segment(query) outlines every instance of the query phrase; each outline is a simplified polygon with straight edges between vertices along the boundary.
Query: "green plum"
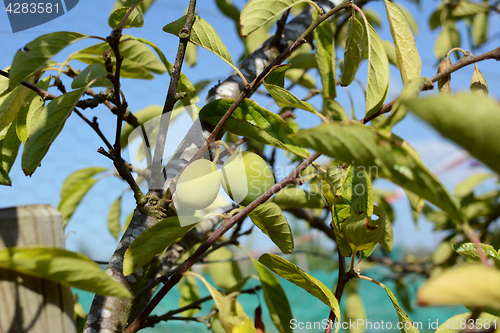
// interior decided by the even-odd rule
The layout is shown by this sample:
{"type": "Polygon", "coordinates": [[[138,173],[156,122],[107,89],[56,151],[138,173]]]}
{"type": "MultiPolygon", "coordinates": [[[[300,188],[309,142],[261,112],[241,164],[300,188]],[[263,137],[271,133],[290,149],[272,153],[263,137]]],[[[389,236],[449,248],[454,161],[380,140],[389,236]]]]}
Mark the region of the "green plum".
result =
{"type": "Polygon", "coordinates": [[[218,194],[221,182],[221,174],[219,169],[213,162],[203,159],[195,161],[186,167],[180,176],[178,182],[177,181],[176,193],[178,203],[183,207],[194,209],[204,209],[214,202],[218,194]]]}
{"type": "Polygon", "coordinates": [[[268,190],[275,184],[273,175],[270,168],[264,160],[257,154],[250,152],[241,152],[231,156],[223,163],[222,172],[222,185],[225,191],[231,199],[240,204],[245,206],[249,204],[259,197],[268,190]]]}

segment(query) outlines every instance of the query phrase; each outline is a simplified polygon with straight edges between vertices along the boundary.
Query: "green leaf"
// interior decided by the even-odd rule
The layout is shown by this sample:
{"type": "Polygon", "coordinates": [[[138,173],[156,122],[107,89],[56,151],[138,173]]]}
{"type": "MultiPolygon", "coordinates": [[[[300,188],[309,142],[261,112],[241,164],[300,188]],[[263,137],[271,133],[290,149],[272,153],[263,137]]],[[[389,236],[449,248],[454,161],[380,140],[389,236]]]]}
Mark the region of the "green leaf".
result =
{"type": "Polygon", "coordinates": [[[190,230],[195,226],[195,222],[199,220],[199,218],[193,217],[182,217],[183,221],[192,221],[193,224],[182,226],[180,225],[178,217],[169,217],[160,221],[152,227],[139,234],[131,244],[124,254],[123,269],[123,274],[126,276],[131,274],[152,260],[155,256],[159,254],[169,246],[181,238],[190,230]]]}
{"type": "Polygon", "coordinates": [[[292,253],[294,248],[294,242],[291,229],[283,213],[277,204],[273,202],[267,202],[256,207],[249,215],[253,223],[267,235],[278,247],[284,254],[292,253]]]}
{"type": "Polygon", "coordinates": [[[391,34],[394,40],[398,62],[403,84],[406,84],[409,80],[420,76],[422,64],[410,26],[403,11],[396,5],[386,0],[384,0],[386,8],[387,15],[390,25],[391,34]]]}
{"type": "Polygon", "coordinates": [[[244,38],[245,37],[257,29],[278,16],[293,6],[300,3],[311,3],[307,0],[250,0],[245,6],[241,12],[240,16],[241,32],[244,38]]]}
{"type": "Polygon", "coordinates": [[[442,273],[429,279],[417,293],[417,303],[420,305],[450,305],[461,304],[468,307],[490,307],[496,309],[500,309],[500,290],[497,285],[500,285],[500,270],[489,267],[479,263],[472,263],[458,266],[443,270],[442,273]]]}
{"type": "Polygon", "coordinates": [[[278,106],[282,108],[285,107],[292,107],[301,109],[315,113],[316,111],[312,105],[307,102],[302,101],[290,92],[283,88],[285,71],[291,65],[283,65],[285,66],[280,66],[275,69],[279,71],[279,74],[273,74],[274,70],[265,78],[263,83],[265,87],[274,99],[278,106]]]}
{"type": "MultiPolygon", "coordinates": [[[[117,0],[114,5],[113,10],[115,10],[121,7],[130,7],[132,4],[137,2],[139,0],[117,0]]],[[[143,0],[139,3],[138,8],[140,8],[140,9],[142,13],[146,13],[146,12],[149,8],[156,0],[143,0]]]]}
{"type": "MultiPolygon", "coordinates": [[[[288,135],[294,132],[285,121],[279,116],[261,107],[253,101],[246,99],[239,104],[225,124],[224,129],[237,135],[241,135],[265,144],[286,150],[305,158],[309,155],[308,151],[295,143],[288,135]]],[[[216,125],[234,102],[233,100],[227,99],[219,99],[205,105],[200,111],[199,116],[201,121],[216,125]]]]}
{"type": "Polygon", "coordinates": [[[488,323],[489,328],[492,328],[500,322],[500,318],[491,314],[483,312],[479,316],[479,317],[472,322],[467,321],[471,318],[472,313],[465,313],[454,316],[444,321],[438,328],[434,333],[459,333],[464,332],[460,324],[463,323],[469,328],[475,328],[480,331],[482,329],[486,329],[485,325],[488,323]]]}
{"type": "Polygon", "coordinates": [[[347,115],[346,111],[344,109],[336,100],[324,98],[323,101],[323,109],[322,113],[329,119],[333,121],[339,121],[348,120],[349,118],[347,115]]]}
{"type": "MultiPolygon", "coordinates": [[[[151,105],[142,110],[135,112],[134,114],[139,124],[143,124],[152,119],[161,115],[162,113],[163,107],[159,105],[151,105]]],[[[135,128],[130,124],[126,123],[123,127],[120,138],[120,141],[122,149],[126,147],[137,135],[134,131],[135,128]]]]}
{"type": "Polygon", "coordinates": [[[419,333],[419,332],[418,328],[417,330],[418,324],[414,326],[414,325],[410,318],[400,306],[396,298],[389,288],[388,288],[384,285],[381,283],[376,283],[383,288],[384,288],[392,303],[397,313],[400,322],[402,327],[401,328],[401,332],[404,333],[419,333]]]}
{"type": "MultiPolygon", "coordinates": [[[[380,38],[372,26],[365,22],[365,31],[368,31],[368,36],[364,36],[365,40],[367,40],[368,58],[368,76],[366,92],[366,108],[365,117],[369,117],[378,111],[383,104],[388,93],[390,76],[388,59],[384,47],[380,38]]],[[[401,61],[399,61],[400,68],[402,66],[401,61]]]]}
{"type": "Polygon", "coordinates": [[[292,332],[290,325],[290,321],[293,317],[291,309],[286,295],[277,278],[263,265],[259,261],[255,260],[249,252],[244,247],[239,247],[245,251],[251,260],[258,274],[264,294],[265,301],[270,313],[271,318],[278,331],[282,333],[288,333],[292,332]]]}
{"type": "MultiPolygon", "coordinates": [[[[359,319],[365,321],[367,317],[365,307],[362,299],[360,295],[356,293],[348,293],[346,298],[345,309],[344,314],[345,322],[357,323],[359,319]]],[[[363,325],[353,325],[353,327],[349,329],[349,333],[364,333],[365,331],[363,325]]]]}
{"type": "Polygon", "coordinates": [[[350,85],[354,79],[360,63],[364,57],[364,48],[363,41],[365,32],[362,23],[354,17],[351,17],[348,22],[347,37],[345,44],[345,48],[341,80],[341,85],[346,86],[350,85]]]}
{"type": "Polygon", "coordinates": [[[323,208],[327,205],[322,196],[317,193],[314,193],[302,190],[301,188],[294,186],[289,186],[280,190],[271,200],[278,205],[281,209],[298,208],[323,208]]]}
{"type": "Polygon", "coordinates": [[[446,25],[444,25],[442,30],[436,39],[434,47],[434,52],[435,56],[439,59],[443,59],[447,55],[448,51],[454,47],[460,47],[460,35],[453,21],[446,21],[446,25]]]}
{"type": "Polygon", "coordinates": [[[382,40],[382,43],[386,52],[388,59],[389,63],[399,68],[399,65],[395,47],[391,42],[386,40],[382,40]]]}
{"type": "Polygon", "coordinates": [[[485,13],[480,13],[474,16],[473,20],[472,29],[472,35],[476,44],[476,48],[480,46],[487,41],[488,23],[488,12],[483,12],[485,13]]]}
{"type": "Polygon", "coordinates": [[[68,196],[75,188],[80,186],[79,184],[87,179],[92,177],[106,170],[106,168],[98,167],[88,167],[76,171],[66,178],[61,188],[61,198],[68,196]]]}
{"type": "MultiPolygon", "coordinates": [[[[23,108],[26,107],[26,103],[30,101],[32,94],[30,94],[31,90],[26,87],[22,86],[17,86],[9,92],[6,90],[3,92],[0,91],[0,130],[1,130],[14,121],[23,108]]],[[[0,85],[6,84],[10,81],[2,76],[0,80],[4,81],[0,85]]]]}
{"type": "MultiPolygon", "coordinates": [[[[234,66],[231,56],[229,52],[213,27],[207,22],[200,17],[196,16],[193,23],[189,37],[189,41],[208,50],[216,55],[232,67],[234,66]]],[[[163,27],[163,31],[170,33],[181,38],[182,29],[186,21],[186,15],[177,20],[163,27]]]]}
{"type": "Polygon", "coordinates": [[[216,289],[204,278],[200,275],[189,271],[184,273],[184,277],[193,276],[199,279],[203,282],[205,286],[208,290],[214,301],[216,308],[220,310],[222,306],[222,304],[224,300],[224,296],[221,292],[216,289]]]}
{"type": "Polygon", "coordinates": [[[334,313],[339,322],[341,322],[341,316],[338,302],[334,295],[322,282],[305,272],[297,266],[289,262],[280,256],[268,253],[264,253],[260,257],[258,261],[275,273],[305,290],[328,306],[334,313]]]}
{"type": "Polygon", "coordinates": [[[188,43],[186,47],[185,60],[187,65],[191,67],[195,66],[197,61],[197,46],[193,45],[195,44],[188,43]]]}
{"type": "Polygon", "coordinates": [[[405,117],[409,111],[407,106],[401,102],[405,100],[417,98],[420,94],[425,84],[428,79],[423,77],[420,77],[409,80],[404,86],[399,96],[395,101],[392,107],[391,112],[384,122],[380,125],[380,129],[384,131],[390,131],[391,128],[405,117]]]}
{"type": "Polygon", "coordinates": [[[41,112],[37,122],[29,136],[24,147],[22,157],[22,169],[26,175],[32,175],[41,162],[53,142],[62,129],[66,120],[72,112],[86,88],[81,88],[59,96],[50,102],[41,112]]]}
{"type": "MultiPolygon", "coordinates": [[[[130,14],[125,23],[123,28],[141,28],[144,24],[144,18],[142,13],[139,7],[136,7],[130,14]]],[[[118,27],[128,11],[130,7],[122,7],[114,10],[110,16],[108,20],[108,25],[113,29],[118,27]]]]}
{"type": "Polygon", "coordinates": [[[236,332],[255,333],[256,331],[252,321],[246,314],[241,304],[236,297],[240,294],[237,292],[233,292],[228,295],[223,297],[220,305],[218,318],[222,326],[226,332],[236,332]]]}
{"type": "Polygon", "coordinates": [[[476,173],[466,179],[456,186],[454,190],[454,196],[460,199],[464,198],[468,196],[473,193],[474,189],[480,184],[489,178],[496,177],[494,174],[481,172],[483,173],[476,173]]]}
{"type": "Polygon", "coordinates": [[[376,206],[374,206],[374,214],[378,216],[382,221],[379,224],[383,229],[381,238],[379,242],[379,243],[384,249],[386,251],[390,253],[392,251],[393,245],[393,239],[394,239],[391,221],[389,219],[385,213],[380,207],[376,206]]]}
{"type": "Polygon", "coordinates": [[[414,35],[418,35],[419,33],[419,28],[418,24],[413,15],[410,11],[401,4],[398,4],[399,9],[403,12],[410,27],[414,35]]]}
{"type": "Polygon", "coordinates": [[[444,96],[438,96],[406,101],[402,102],[418,116],[430,124],[444,136],[466,149],[470,154],[485,164],[497,173],[500,173],[500,146],[496,143],[500,142],[500,135],[497,124],[500,123],[500,107],[496,101],[486,97],[468,94],[463,94],[444,96]]]}
{"type": "Polygon", "coordinates": [[[477,14],[488,12],[489,8],[488,4],[483,4],[475,3],[471,1],[467,1],[459,1],[456,6],[453,6],[450,14],[453,19],[457,20],[467,18],[477,14]]]}
{"type": "MultiPolygon", "coordinates": [[[[456,252],[465,257],[476,262],[481,262],[479,253],[475,244],[468,242],[470,243],[458,244],[451,245],[456,252]]],[[[480,244],[488,258],[492,258],[495,262],[497,268],[500,268],[500,253],[492,246],[488,244],[480,244]]]]}
{"type": "Polygon", "coordinates": [[[58,53],[67,46],[75,42],[88,37],[88,36],[79,33],[62,31],[64,32],[56,32],[40,36],[26,45],[23,49],[18,51],[15,56],[9,74],[10,81],[9,88],[12,89],[17,86],[23,81],[33,74],[47,67],[47,62],[58,53]]]}
{"type": "Polygon", "coordinates": [[[118,238],[121,228],[120,223],[121,207],[121,203],[122,197],[120,196],[119,198],[114,201],[110,208],[108,215],[108,229],[114,238],[118,240],[118,238]]]}
{"type": "MultiPolygon", "coordinates": [[[[71,87],[74,89],[85,87],[93,80],[102,77],[106,77],[108,74],[104,68],[99,64],[93,64],[88,66],[75,77],[72,82],[71,87]]],[[[90,87],[106,87],[113,88],[113,85],[109,79],[105,78],[101,78],[101,79],[94,82],[90,87]]]]}
{"type": "Polygon", "coordinates": [[[18,247],[0,249],[0,268],[13,270],[59,283],[69,287],[73,287],[99,294],[122,298],[130,298],[131,294],[124,286],[111,278],[93,261],[81,254],[68,251],[62,249],[39,247],[22,248],[18,247]]]}
{"type": "Polygon", "coordinates": [[[222,261],[220,262],[215,262],[208,265],[209,272],[212,277],[214,282],[218,287],[228,290],[236,286],[241,279],[242,278],[240,269],[236,261],[233,260],[234,256],[232,252],[226,247],[222,247],[211,253],[207,256],[207,260],[212,261],[222,261]]]}
{"type": "Polygon", "coordinates": [[[335,78],[336,80],[335,47],[333,41],[334,35],[329,21],[327,20],[319,25],[314,31],[314,37],[316,50],[315,55],[323,87],[323,95],[328,98],[334,99],[336,96],[336,85],[335,78]]]}
{"type": "MultiPolygon", "coordinates": [[[[189,95],[185,98],[190,98],[190,99],[194,98],[197,94],[197,90],[187,77],[182,71],[179,77],[178,88],[177,86],[179,92],[185,92],[189,95]]],[[[154,49],[165,67],[171,76],[173,71],[173,65],[166,58],[161,50],[153,43],[145,39],[139,38],[135,38],[136,40],[148,45],[154,49]]]]}
{"type": "Polygon", "coordinates": [[[97,167],[89,167],[77,171],[67,177],[61,188],[61,200],[58,206],[58,210],[61,212],[63,219],[65,225],[68,222],[79,204],[83,198],[90,189],[98,180],[94,176],[106,170],[105,168],[97,167]]]}
{"type": "Polygon", "coordinates": [[[384,220],[379,219],[374,221],[365,214],[367,213],[358,213],[350,216],[342,222],[344,237],[354,253],[370,249],[380,242],[384,231],[383,226],[384,220]]]}
{"type": "MultiPolygon", "coordinates": [[[[151,73],[163,74],[167,69],[151,50],[142,42],[135,38],[131,38],[130,36],[124,35],[119,46],[120,55],[124,57],[121,68],[120,76],[124,78],[153,79],[154,77],[151,73]]],[[[79,60],[88,64],[99,64],[104,67],[103,53],[109,49],[108,43],[99,43],[74,53],[68,59],[79,60]]],[[[111,59],[114,67],[117,62],[113,53],[111,59]]]]}
{"type": "Polygon", "coordinates": [[[0,174],[0,185],[6,185],[10,186],[11,184],[10,178],[8,176],[12,166],[15,162],[21,141],[17,138],[16,127],[14,123],[12,123],[0,131],[0,170],[2,171],[0,174]]]}
{"type": "Polygon", "coordinates": [[[425,205],[425,203],[424,198],[410,191],[405,189],[405,192],[409,200],[412,209],[412,213],[414,220],[415,224],[417,224],[419,216],[423,209],[425,205]]]}
{"type": "MultiPolygon", "coordinates": [[[[178,282],[178,286],[181,296],[179,299],[179,308],[189,305],[199,299],[199,291],[196,282],[195,278],[192,276],[186,276],[178,282]]],[[[180,314],[184,317],[191,317],[201,309],[197,308],[193,308],[184,311],[180,314]]]]}
{"type": "MultiPolygon", "coordinates": [[[[25,100],[28,101],[28,104],[21,108],[16,118],[16,123],[15,123],[17,135],[22,142],[25,143],[27,139],[34,124],[36,124],[36,120],[32,121],[34,117],[38,117],[39,113],[44,108],[45,102],[36,92],[30,91],[27,96],[25,100]]],[[[50,82],[51,78],[50,76],[42,79],[36,83],[36,86],[46,91],[48,89],[50,82]]]]}
{"type": "Polygon", "coordinates": [[[482,96],[488,96],[488,86],[485,78],[479,69],[478,70],[477,64],[474,64],[475,66],[474,72],[471,80],[470,89],[473,94],[476,94],[482,96]]]}
{"type": "Polygon", "coordinates": [[[464,218],[455,201],[432,173],[422,164],[414,150],[405,142],[394,136],[388,138],[381,134],[377,130],[354,121],[345,121],[341,123],[324,124],[314,128],[300,131],[291,137],[296,141],[319,152],[347,163],[364,167],[368,173],[373,172],[371,168],[377,172],[376,176],[386,178],[399,185],[421,196],[447,212],[459,223],[464,223],[464,218]]]}

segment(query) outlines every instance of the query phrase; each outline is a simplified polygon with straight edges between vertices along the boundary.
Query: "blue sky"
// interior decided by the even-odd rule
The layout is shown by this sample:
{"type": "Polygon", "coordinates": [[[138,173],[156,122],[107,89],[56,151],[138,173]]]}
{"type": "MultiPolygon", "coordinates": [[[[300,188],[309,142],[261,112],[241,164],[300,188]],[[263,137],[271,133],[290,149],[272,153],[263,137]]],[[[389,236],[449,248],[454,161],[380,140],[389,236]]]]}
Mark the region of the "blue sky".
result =
{"type": "MultiPolygon", "coordinates": [[[[12,187],[0,187],[0,207],[41,203],[47,203],[57,207],[60,199],[60,188],[65,178],[78,169],[90,166],[103,166],[111,169],[111,162],[95,151],[103,145],[94,132],[75,115],[69,118],[63,130],[32,177],[25,177],[20,168],[20,153],[11,173],[12,187]]],[[[115,248],[116,242],[107,230],[107,216],[110,205],[126,188],[123,182],[112,176],[112,169],[94,186],[75,213],[67,227],[67,249],[83,251],[95,259],[106,260],[115,248]]],[[[3,45],[0,54],[0,67],[5,68],[10,64],[16,51],[35,38],[43,34],[64,30],[105,37],[111,32],[107,22],[114,1],[82,0],[73,10],[55,20],[34,28],[13,34],[4,11],[0,11],[0,37],[3,45]]],[[[444,184],[451,189],[461,180],[483,167],[471,167],[469,162],[452,169],[446,169],[447,165],[464,156],[464,152],[452,143],[439,137],[437,133],[410,114],[405,121],[395,127],[394,132],[408,141],[421,155],[424,162],[431,171],[435,171],[444,184]]],[[[130,29],[125,33],[151,40],[162,49],[169,61],[174,62],[178,41],[174,36],[164,33],[162,27],[183,15],[188,1],[157,1],[146,15],[144,28],[130,29]]],[[[441,236],[431,233],[431,225],[424,220],[420,219],[420,231],[415,229],[407,200],[403,198],[394,205],[397,216],[394,226],[396,244],[415,249],[421,246],[432,248],[436,246],[441,236]]],[[[154,104],[163,105],[170,76],[164,74],[152,81],[124,79],[121,87],[133,112],[154,104]]],[[[436,5],[436,1],[422,1],[421,12],[411,3],[404,1],[404,5],[415,15],[420,26],[420,33],[415,39],[423,61],[422,76],[432,76],[436,73],[437,61],[433,54],[433,42],[439,30],[429,31],[427,20],[436,5]]],[[[213,80],[200,95],[199,106],[203,106],[207,90],[219,80],[225,79],[232,71],[224,62],[206,50],[198,49],[198,64],[192,68],[184,66],[183,70],[193,83],[207,79],[213,80]]],[[[198,1],[198,14],[216,29],[232,55],[233,59],[238,59],[242,51],[242,45],[237,38],[233,23],[219,12],[213,0],[198,1]]],[[[114,117],[104,106],[91,110],[85,110],[84,114],[89,118],[96,116],[103,132],[112,139],[116,122],[114,117]]],[[[491,96],[497,94],[500,69],[493,60],[478,64],[489,83],[491,96]]],[[[456,91],[468,89],[473,67],[458,71],[452,78],[452,89],[456,91]]],[[[368,6],[379,14],[382,20],[381,38],[392,41],[382,2],[378,0],[368,6]]],[[[190,125],[190,118],[183,114],[170,129],[171,138],[180,138],[190,125]]],[[[391,66],[391,82],[388,101],[396,97],[402,87],[398,70],[391,66]]],[[[364,105],[362,91],[354,85],[349,88],[354,100],[358,118],[363,117],[364,105]]],[[[96,43],[96,40],[84,40],[67,48],[57,56],[56,60],[63,61],[70,53],[96,43]]],[[[303,128],[319,122],[310,114],[298,110],[298,121],[303,128]]],[[[122,202],[122,221],[134,207],[131,192],[127,192],[122,202]]],[[[350,107],[346,92],[338,87],[338,101],[347,111],[350,107]]],[[[255,98],[271,110],[278,110],[268,102],[257,96],[255,98]]],[[[375,182],[376,186],[396,188],[384,180],[375,182]]],[[[365,63],[360,70],[360,79],[365,81],[367,68],[365,63]]],[[[496,47],[493,39],[478,54],[496,47]]],[[[271,247],[272,243],[264,237],[262,247],[271,247]]],[[[315,107],[320,107],[320,98],[310,100],[315,107]]],[[[306,92],[300,89],[293,91],[300,97],[305,96],[306,92]]],[[[243,7],[245,0],[233,1],[239,8],[243,7]]],[[[73,66],[83,70],[83,64],[74,61],[73,66]]],[[[465,28],[462,23],[459,27],[465,40],[465,28]]],[[[284,155],[279,155],[278,163],[285,163],[284,155]]],[[[494,19],[489,27],[494,27],[499,19],[494,19]]],[[[67,88],[71,84],[65,80],[67,88]]]]}

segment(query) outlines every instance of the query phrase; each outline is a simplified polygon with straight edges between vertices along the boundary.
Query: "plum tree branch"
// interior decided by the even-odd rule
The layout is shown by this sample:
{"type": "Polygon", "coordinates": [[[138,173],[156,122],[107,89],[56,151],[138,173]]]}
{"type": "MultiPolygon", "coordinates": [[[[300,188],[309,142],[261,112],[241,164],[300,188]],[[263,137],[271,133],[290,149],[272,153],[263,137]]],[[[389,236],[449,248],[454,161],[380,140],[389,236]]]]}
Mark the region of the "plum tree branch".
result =
{"type": "Polygon", "coordinates": [[[273,195],[286,186],[295,182],[305,168],[319,157],[320,153],[314,153],[300,164],[297,168],[282,180],[276,184],[249,205],[242,210],[228,221],[220,225],[218,229],[201,245],[196,250],[184,263],[179,266],[176,273],[172,275],[162,288],[158,292],[147,306],[127,329],[124,333],[133,333],[144,327],[144,323],[148,316],[164,297],[182,278],[182,274],[188,270],[193,264],[197,262],[202,255],[225,233],[239,221],[245,217],[254,209],[273,195]]]}

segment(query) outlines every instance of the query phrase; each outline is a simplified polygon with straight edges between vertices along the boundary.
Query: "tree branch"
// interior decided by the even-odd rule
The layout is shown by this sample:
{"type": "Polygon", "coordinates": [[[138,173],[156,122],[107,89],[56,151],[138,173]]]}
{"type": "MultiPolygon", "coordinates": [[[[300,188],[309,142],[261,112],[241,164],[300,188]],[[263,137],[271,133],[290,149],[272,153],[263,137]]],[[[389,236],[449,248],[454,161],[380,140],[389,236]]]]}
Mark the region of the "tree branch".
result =
{"type": "MultiPolygon", "coordinates": [[[[456,63],[445,70],[434,76],[430,79],[433,83],[468,65],[482,61],[490,59],[494,59],[500,62],[500,46],[498,48],[480,55],[472,57],[465,56],[460,60],[456,63]]],[[[381,109],[371,116],[359,121],[365,124],[382,114],[390,112],[395,101],[395,100],[390,102],[383,105],[381,109]]],[[[433,89],[433,86],[424,86],[424,90],[433,89]]]]}

